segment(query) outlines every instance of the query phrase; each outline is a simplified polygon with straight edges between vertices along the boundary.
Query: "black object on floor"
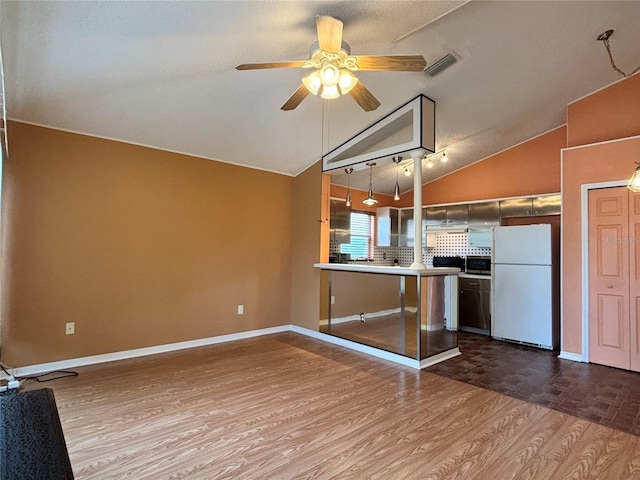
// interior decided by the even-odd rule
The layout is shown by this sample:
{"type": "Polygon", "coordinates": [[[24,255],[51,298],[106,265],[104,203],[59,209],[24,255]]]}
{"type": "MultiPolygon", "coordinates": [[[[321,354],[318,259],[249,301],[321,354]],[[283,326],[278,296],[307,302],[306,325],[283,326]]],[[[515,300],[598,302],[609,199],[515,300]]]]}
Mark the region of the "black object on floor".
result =
{"type": "Polygon", "coordinates": [[[54,397],[53,390],[47,388],[23,392],[0,395],[0,480],[61,480],[74,479],[54,397]]]}

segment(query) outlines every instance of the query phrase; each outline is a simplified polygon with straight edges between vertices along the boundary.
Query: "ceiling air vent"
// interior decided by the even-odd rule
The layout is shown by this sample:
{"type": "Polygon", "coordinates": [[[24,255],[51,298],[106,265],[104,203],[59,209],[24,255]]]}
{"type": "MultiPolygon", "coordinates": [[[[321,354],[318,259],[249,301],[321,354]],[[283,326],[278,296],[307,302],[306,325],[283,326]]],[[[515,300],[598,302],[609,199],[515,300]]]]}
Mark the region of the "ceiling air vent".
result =
{"type": "Polygon", "coordinates": [[[458,61],[459,57],[451,53],[447,53],[446,55],[435,61],[428,66],[424,71],[425,74],[430,77],[434,77],[436,75],[449,67],[458,61]]]}

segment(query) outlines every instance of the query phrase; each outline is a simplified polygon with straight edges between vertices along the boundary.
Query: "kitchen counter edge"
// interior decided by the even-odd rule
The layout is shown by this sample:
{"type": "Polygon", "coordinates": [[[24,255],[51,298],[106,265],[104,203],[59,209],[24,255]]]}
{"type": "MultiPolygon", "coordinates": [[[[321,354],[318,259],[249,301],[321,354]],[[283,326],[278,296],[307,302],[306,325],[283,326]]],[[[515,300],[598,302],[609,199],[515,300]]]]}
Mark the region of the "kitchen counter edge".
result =
{"type": "Polygon", "coordinates": [[[427,276],[450,275],[456,275],[462,271],[458,268],[446,267],[436,267],[420,269],[414,269],[407,267],[402,267],[379,265],[342,264],[340,263],[315,263],[314,267],[324,270],[341,271],[367,273],[373,273],[394,275],[407,276],[427,276]]]}

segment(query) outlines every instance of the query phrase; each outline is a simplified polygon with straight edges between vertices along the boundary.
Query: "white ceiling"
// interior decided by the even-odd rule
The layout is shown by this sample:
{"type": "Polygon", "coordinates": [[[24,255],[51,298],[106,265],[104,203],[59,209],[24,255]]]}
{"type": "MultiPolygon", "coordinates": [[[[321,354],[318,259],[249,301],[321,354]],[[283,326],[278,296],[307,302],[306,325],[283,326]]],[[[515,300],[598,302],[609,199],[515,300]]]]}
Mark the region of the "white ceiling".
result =
{"type": "MultiPolygon", "coordinates": [[[[1,2],[0,20],[8,118],[297,176],[336,146],[422,92],[436,102],[436,148],[446,148],[450,163],[422,171],[426,182],[564,124],[566,104],[622,78],[612,70],[603,44],[595,38],[606,29],[616,30],[610,42],[618,68],[628,72],[640,65],[640,1],[497,1],[373,1],[329,2],[299,1],[51,2],[1,2]],[[344,37],[354,54],[422,54],[429,64],[451,50],[462,60],[432,79],[419,72],[358,72],[358,76],[382,104],[376,111],[365,113],[350,97],[327,102],[311,95],[296,109],[287,113],[279,109],[300,84],[303,69],[236,71],[236,64],[306,59],[316,37],[315,15],[331,15],[344,21],[344,37]]],[[[391,163],[374,169],[374,190],[390,193],[395,182],[395,169],[391,163]]],[[[367,171],[351,175],[351,186],[367,189],[367,171]]],[[[411,188],[412,178],[400,177],[402,192],[411,188]]]]}

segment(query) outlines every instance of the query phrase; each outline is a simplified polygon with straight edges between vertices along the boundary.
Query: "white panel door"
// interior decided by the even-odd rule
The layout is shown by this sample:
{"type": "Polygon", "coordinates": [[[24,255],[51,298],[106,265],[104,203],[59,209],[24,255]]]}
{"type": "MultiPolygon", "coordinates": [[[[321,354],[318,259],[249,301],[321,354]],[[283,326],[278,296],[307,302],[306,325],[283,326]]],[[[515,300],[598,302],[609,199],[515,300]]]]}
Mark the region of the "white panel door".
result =
{"type": "Polygon", "coordinates": [[[534,265],[494,265],[493,275],[494,311],[492,319],[492,336],[510,340],[515,340],[548,347],[553,347],[552,328],[552,270],[550,266],[534,265]]]}

